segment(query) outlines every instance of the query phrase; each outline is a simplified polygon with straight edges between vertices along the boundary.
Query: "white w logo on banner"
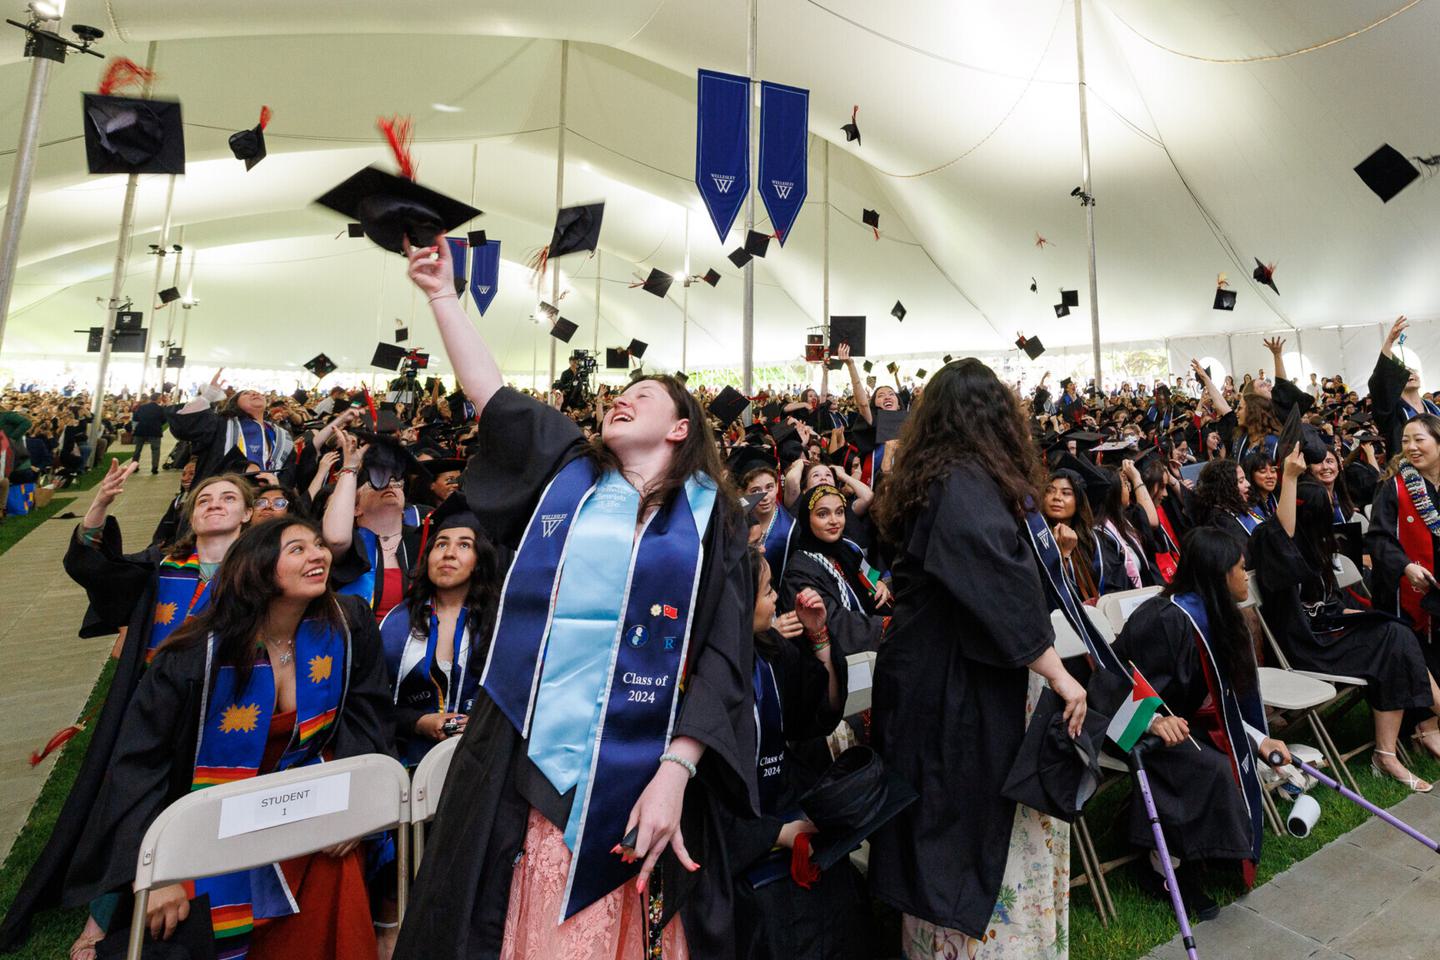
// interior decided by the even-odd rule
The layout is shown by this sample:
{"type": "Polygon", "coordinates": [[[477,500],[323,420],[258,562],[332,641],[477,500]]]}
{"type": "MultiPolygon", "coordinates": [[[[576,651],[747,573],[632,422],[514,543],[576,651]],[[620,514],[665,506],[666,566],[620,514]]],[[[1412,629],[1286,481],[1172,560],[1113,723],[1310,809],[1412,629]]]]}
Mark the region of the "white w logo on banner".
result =
{"type": "Polygon", "coordinates": [[[783,181],[771,180],[772,184],[778,196],[782,199],[787,199],[795,183],[783,181]]]}
{"type": "Polygon", "coordinates": [[[491,289],[491,285],[478,285],[477,290],[480,296],[488,295],[491,289]]]}
{"type": "Polygon", "coordinates": [[[542,515],[542,536],[549,539],[562,522],[564,522],[569,514],[560,514],[542,515]]]}
{"type": "Polygon", "coordinates": [[[711,174],[712,179],[719,191],[723,194],[727,193],[736,180],[735,176],[726,176],[711,174]]]}

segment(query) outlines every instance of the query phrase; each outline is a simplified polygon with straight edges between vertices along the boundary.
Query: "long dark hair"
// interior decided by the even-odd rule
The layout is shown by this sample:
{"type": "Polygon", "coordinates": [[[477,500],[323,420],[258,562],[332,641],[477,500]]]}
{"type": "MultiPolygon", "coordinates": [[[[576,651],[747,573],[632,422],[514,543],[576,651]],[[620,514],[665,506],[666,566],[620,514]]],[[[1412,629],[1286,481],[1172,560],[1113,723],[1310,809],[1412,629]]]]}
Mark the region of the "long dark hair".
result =
{"type": "MultiPolygon", "coordinates": [[[[483,531],[465,527],[475,535],[475,567],[471,575],[464,603],[467,611],[467,624],[473,635],[479,630],[499,593],[498,554],[493,544],[483,531]]],[[[428,629],[428,616],[438,590],[428,576],[428,561],[435,548],[439,534],[435,533],[428,540],[415,566],[406,601],[412,631],[419,627],[428,629]]]]}
{"type": "Polygon", "coordinates": [[[1260,444],[1267,435],[1272,434],[1279,435],[1284,428],[1277,415],[1272,400],[1247,389],[1243,394],[1246,410],[1242,421],[1237,412],[1237,420],[1252,444],[1260,444]]]}
{"type": "MultiPolygon", "coordinates": [[[[757,605],[760,599],[761,569],[762,565],[771,572],[771,588],[778,590],[778,586],[774,580],[774,571],[760,546],[756,544],[750,544],[747,549],[747,553],[750,571],[755,590],[755,601],[757,605]]],[[[773,633],[769,628],[754,634],[755,650],[768,660],[772,660],[779,654],[780,650],[773,633]]]]}
{"type": "MultiPolygon", "coordinates": [[[[697,400],[679,380],[670,375],[650,375],[636,380],[629,386],[648,381],[661,385],[672,399],[677,418],[689,420],[688,434],[672,452],[668,469],[655,485],[644,493],[640,507],[641,515],[664,504],[672,493],[683,490],[686,480],[698,473],[706,475],[719,487],[718,500],[733,504],[738,497],[726,475],[706,414],[697,400]]],[[[604,444],[602,436],[598,432],[589,445],[588,454],[600,469],[618,471],[622,468],[618,456],[604,444]]],[[[722,515],[736,523],[737,510],[726,510],[722,515]]]]}
{"type": "Polygon", "coordinates": [[[1085,480],[1072,470],[1062,468],[1051,473],[1046,485],[1061,479],[1069,484],[1075,501],[1075,513],[1067,520],[1052,520],[1046,516],[1046,524],[1065,523],[1076,534],[1078,541],[1073,558],[1073,568],[1077,586],[1086,598],[1098,596],[1098,586],[1094,569],[1091,564],[1096,552],[1095,533],[1095,522],[1085,490],[1085,480]]]}
{"type": "Polygon", "coordinates": [[[897,546],[904,538],[905,523],[927,505],[931,486],[956,463],[967,462],[989,475],[999,488],[1002,499],[1018,519],[1037,498],[1045,477],[1014,392],[1002,383],[988,366],[976,358],[964,358],[945,365],[930,379],[902,429],[898,453],[871,511],[882,539],[897,546]]]}
{"type": "Polygon", "coordinates": [[[1257,684],[1256,666],[1249,632],[1239,608],[1230,594],[1227,582],[1229,571],[1242,559],[1242,548],[1238,541],[1223,531],[1208,527],[1195,527],[1182,537],[1179,562],[1172,580],[1161,592],[1166,598],[1188,593],[1197,594],[1203,602],[1211,630],[1211,638],[1217,656],[1232,687],[1239,693],[1251,692],[1257,684]]]}
{"type": "Polygon", "coordinates": [[[183,502],[181,528],[186,532],[167,550],[167,558],[174,560],[186,560],[195,552],[197,538],[192,523],[197,498],[202,491],[211,486],[223,482],[229,483],[239,491],[246,510],[253,509],[254,495],[254,487],[241,475],[233,473],[225,473],[208,477],[192,485],[183,502]]]}
{"type": "Polygon", "coordinates": [[[1195,495],[1201,523],[1212,523],[1221,515],[1227,513],[1237,516],[1247,511],[1246,500],[1241,497],[1236,472],[1238,465],[1234,460],[1216,460],[1208,463],[1201,469],[1195,495]]]}
{"type": "MultiPolygon", "coordinates": [[[[213,633],[217,639],[215,670],[229,665],[237,670],[237,694],[245,689],[256,657],[257,631],[265,621],[270,604],[282,594],[275,578],[284,531],[298,526],[318,537],[322,536],[320,525],[307,519],[280,517],[247,529],[229,550],[217,573],[210,602],[204,611],[181,626],[162,645],[161,650],[181,650],[200,645],[213,633]]],[[[311,602],[304,615],[306,619],[318,618],[334,629],[343,628],[343,618],[333,592],[328,587],[324,593],[311,602]]]]}
{"type": "MultiPolygon", "coordinates": [[[[1093,524],[1097,531],[1108,522],[1114,525],[1122,537],[1133,542],[1132,546],[1138,547],[1143,541],[1125,513],[1123,499],[1124,487],[1130,482],[1121,469],[1111,466],[1102,467],[1112,478],[1099,509],[1094,513],[1093,524]]],[[[1133,488],[1131,494],[1133,504],[1135,495],[1133,488]]]]}
{"type": "Polygon", "coordinates": [[[1276,488],[1268,493],[1262,490],[1253,478],[1255,473],[1267,467],[1274,469],[1279,473],[1279,468],[1272,458],[1262,447],[1247,452],[1240,462],[1244,474],[1251,486],[1247,502],[1252,505],[1264,505],[1267,497],[1272,493],[1278,497],[1280,478],[1277,474],[1277,483],[1276,488]]]}
{"type": "MultiPolygon", "coordinates": [[[[1330,499],[1323,485],[1315,480],[1306,477],[1297,484],[1297,500],[1294,542],[1306,563],[1317,574],[1327,593],[1337,589],[1333,568],[1333,558],[1338,548],[1330,499]]],[[[1320,599],[1306,596],[1308,600],[1320,599]]]]}
{"type": "MultiPolygon", "coordinates": [[[[1344,464],[1338,450],[1332,447],[1327,447],[1325,452],[1327,456],[1334,458],[1337,470],[1333,484],[1334,502],[1339,505],[1344,518],[1348,521],[1356,512],[1354,501],[1350,494],[1344,474],[1344,464]]],[[[1331,522],[1334,523],[1332,514],[1331,522]]]]}

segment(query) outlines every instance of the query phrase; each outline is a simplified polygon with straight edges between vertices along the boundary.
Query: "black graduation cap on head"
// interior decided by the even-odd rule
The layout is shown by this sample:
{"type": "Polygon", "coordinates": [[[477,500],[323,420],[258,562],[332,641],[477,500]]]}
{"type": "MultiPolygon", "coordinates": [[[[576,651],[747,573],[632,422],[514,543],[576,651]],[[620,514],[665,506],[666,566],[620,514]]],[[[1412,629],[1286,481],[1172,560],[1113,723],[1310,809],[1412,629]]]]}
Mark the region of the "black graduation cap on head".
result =
{"type": "Polygon", "coordinates": [[[264,131],[273,114],[268,106],[262,106],[257,125],[253,128],[236,132],[229,137],[228,144],[236,159],[244,161],[247,172],[267,156],[264,131]]]}
{"type": "Polygon", "coordinates": [[[366,236],[383,249],[402,254],[405,237],[418,247],[445,242],[442,235],[481,215],[483,211],[414,182],[415,166],[409,152],[410,118],[379,118],[377,125],[385,134],[401,170],[401,176],[391,174],[373,165],[358,171],[315,201],[360,223],[366,236]]]}
{"type": "Polygon", "coordinates": [[[863,143],[857,121],[858,113],[858,104],[852,108],[852,116],[850,122],[843,124],[841,129],[845,134],[847,142],[855,142],[863,146],[863,143]]]}
{"type": "Polygon", "coordinates": [[[171,287],[158,291],[158,297],[163,305],[168,304],[180,299],[181,295],[177,287],[171,287]]]}
{"type": "Polygon", "coordinates": [[[738,268],[743,268],[752,258],[751,254],[742,247],[736,249],[727,255],[728,259],[738,268]]]}
{"type": "Polygon", "coordinates": [[[361,429],[352,429],[352,433],[369,445],[364,455],[359,479],[377,490],[384,490],[393,479],[410,475],[431,476],[429,469],[420,461],[392,434],[361,429]]]}
{"type": "Polygon", "coordinates": [[[908,312],[901,301],[897,300],[894,306],[890,312],[893,317],[899,322],[903,322],[908,312]]]}
{"type": "Polygon", "coordinates": [[[1024,351],[1029,358],[1033,360],[1036,359],[1046,351],[1039,337],[1031,337],[1027,338],[1021,335],[1016,342],[1016,346],[1024,351]]]}
{"type": "Polygon", "coordinates": [[[830,321],[830,352],[833,357],[838,351],[839,344],[845,343],[849,345],[852,358],[866,355],[866,318],[862,316],[831,316],[830,321]]]}
{"type": "Polygon", "coordinates": [[[642,359],[648,347],[647,343],[636,339],[632,339],[627,349],[628,354],[636,360],[642,359]]]}
{"type": "Polygon", "coordinates": [[[747,253],[754,257],[764,258],[768,250],[768,245],[771,239],[771,235],[752,230],[747,232],[744,249],[747,253]]]}
{"type": "Polygon", "coordinates": [[[1386,203],[1421,175],[1411,161],[1386,142],[1354,168],[1355,173],[1382,201],[1386,203]]]}
{"type": "Polygon", "coordinates": [[[554,321],[550,330],[549,335],[562,342],[568,343],[578,329],[578,325],[571,321],[563,317],[557,317],[554,321]]]}
{"type": "Polygon", "coordinates": [[[628,368],[629,364],[629,353],[623,348],[619,348],[607,347],[605,351],[605,365],[607,369],[619,369],[628,368]]]}
{"type": "Polygon", "coordinates": [[[820,829],[811,839],[812,863],[823,872],[860,846],[866,838],[916,800],[918,795],[913,787],[897,774],[885,767],[879,755],[869,746],[857,745],[843,752],[798,801],[807,818],[820,829]]]}
{"type": "Polygon", "coordinates": [[[552,259],[581,251],[592,251],[596,249],[603,219],[604,202],[565,207],[558,212],[548,251],[548,258],[552,259]]]}
{"type": "Polygon", "coordinates": [[[323,378],[331,372],[336,369],[336,365],[326,354],[321,353],[305,363],[303,366],[318,378],[323,378]]]}
{"type": "Polygon", "coordinates": [[[185,156],[180,103],[118,96],[114,93],[127,86],[146,82],[154,76],[128,59],[116,58],[109,63],[96,93],[83,94],[83,122],[88,171],[93,174],[128,173],[158,173],[183,174],[185,156]]]}
{"type": "Polygon", "coordinates": [[[674,280],[673,276],[653,267],[648,277],[642,282],[641,287],[647,292],[659,298],[665,298],[674,280]]]}
{"type": "Polygon", "coordinates": [[[710,401],[708,414],[718,420],[722,427],[728,427],[736,418],[740,416],[749,405],[749,400],[739,391],[732,386],[727,386],[710,401]]]}
{"type": "MultiPolygon", "coordinates": [[[[1079,478],[1080,482],[1077,493],[1083,493],[1092,508],[1098,508],[1105,500],[1112,481],[1112,475],[1089,460],[1072,455],[1066,451],[1061,454],[1055,464],[1055,472],[1062,475],[1073,474],[1079,478]]],[[[1082,448],[1081,442],[1072,433],[1061,436],[1061,441],[1077,439],[1077,450],[1082,448]]]]}
{"type": "Polygon", "coordinates": [[[1217,310],[1230,311],[1234,310],[1237,298],[1236,291],[1229,290],[1222,288],[1217,288],[1213,304],[1213,309],[1217,310]]]}
{"type": "Polygon", "coordinates": [[[704,282],[713,287],[716,286],[721,278],[721,274],[712,268],[707,270],[707,271],[703,278],[704,282]]]}
{"type": "Polygon", "coordinates": [[[1060,291],[1061,297],[1061,303],[1068,307],[1077,307],[1079,304],[1078,290],[1067,290],[1062,288],[1060,291]]]}
{"type": "Polygon", "coordinates": [[[400,346],[381,342],[377,344],[371,362],[373,366],[396,371],[407,354],[407,350],[400,346]]]}
{"type": "Polygon", "coordinates": [[[1064,317],[1070,314],[1069,306],[1063,303],[1054,304],[1054,309],[1056,317],[1064,317]]]}
{"type": "Polygon", "coordinates": [[[1275,283],[1273,277],[1276,266],[1275,264],[1266,265],[1259,258],[1255,258],[1256,268],[1252,272],[1252,276],[1255,281],[1270,287],[1278,296],[1279,293],[1278,288],[1275,283]]]}

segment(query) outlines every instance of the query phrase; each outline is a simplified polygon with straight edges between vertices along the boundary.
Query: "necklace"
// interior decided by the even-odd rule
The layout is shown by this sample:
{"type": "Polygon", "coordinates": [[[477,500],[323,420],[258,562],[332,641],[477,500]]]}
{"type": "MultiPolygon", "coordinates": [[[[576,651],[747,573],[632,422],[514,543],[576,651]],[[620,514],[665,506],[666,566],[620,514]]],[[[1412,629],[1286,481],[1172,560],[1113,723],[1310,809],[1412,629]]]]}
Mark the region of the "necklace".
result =
{"type": "MultiPolygon", "coordinates": [[[[280,665],[284,665],[289,663],[293,660],[294,644],[293,638],[286,640],[284,646],[275,661],[280,665]]],[[[269,651],[269,638],[265,638],[259,645],[263,648],[269,651]]]]}

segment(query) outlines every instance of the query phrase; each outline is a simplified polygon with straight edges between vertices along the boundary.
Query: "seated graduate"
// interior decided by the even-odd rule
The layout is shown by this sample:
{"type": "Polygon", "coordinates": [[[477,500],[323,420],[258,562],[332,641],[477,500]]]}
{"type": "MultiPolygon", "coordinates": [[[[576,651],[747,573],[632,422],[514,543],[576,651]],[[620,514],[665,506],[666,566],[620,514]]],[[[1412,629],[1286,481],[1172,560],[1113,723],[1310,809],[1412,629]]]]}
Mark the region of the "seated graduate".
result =
{"type": "Polygon", "coordinates": [[[398,755],[407,766],[415,766],[435,743],[463,732],[474,701],[492,629],[500,575],[497,552],[461,496],[453,496],[430,517],[429,540],[421,551],[407,600],[393,608],[381,622],[380,629],[393,696],[398,755]]]}
{"type": "Polygon", "coordinates": [[[1242,471],[1249,483],[1249,491],[1247,497],[1247,505],[1251,514],[1256,514],[1268,518],[1274,515],[1279,493],[1279,471],[1275,461],[1262,450],[1251,450],[1241,462],[1242,471]]]}
{"type": "Polygon", "coordinates": [[[857,544],[845,538],[846,520],[844,496],[835,486],[821,484],[800,495],[791,549],[779,590],[781,610],[795,609],[797,595],[808,588],[817,592],[826,605],[829,634],[840,656],[878,649],[891,602],[890,587],[875,575],[857,544]]]}
{"type": "MultiPolygon", "coordinates": [[[[104,893],[129,889],[143,833],[167,805],[195,790],[330,759],[391,750],[389,706],[378,632],[368,609],[359,600],[338,598],[327,588],[330,559],[317,525],[281,518],[247,531],[232,547],[216,578],[213,600],[203,613],[169,637],[140,683],[121,723],[120,735],[71,868],[66,902],[77,903],[104,893]]],[[[152,938],[167,939],[186,918],[211,932],[221,956],[248,949],[250,959],[307,957],[322,960],[374,956],[375,944],[356,840],[275,865],[158,888],[150,893],[146,923],[152,938]],[[192,913],[192,897],[209,896],[209,917],[192,913]]]]}
{"type": "Polygon", "coordinates": [[[1243,468],[1237,461],[1227,459],[1208,462],[1201,470],[1195,496],[1197,526],[1209,526],[1220,530],[1235,538],[1244,547],[1253,531],[1264,521],[1264,516],[1249,504],[1250,485],[1243,468]]]}
{"type": "Polygon", "coordinates": [[[286,485],[294,482],[295,444],[290,432],[280,425],[266,419],[266,397],[257,390],[240,390],[227,400],[224,393],[221,367],[199,395],[187,404],[167,411],[172,433],[177,440],[189,442],[198,461],[196,476],[201,479],[237,467],[243,462],[255,464],[260,470],[274,472],[286,485]],[[224,400],[219,413],[211,405],[224,400]]]}
{"type": "Polygon", "coordinates": [[[378,434],[367,434],[369,442],[362,445],[356,432],[341,432],[342,465],[325,506],[322,522],[326,540],[336,561],[335,575],[338,594],[362,596],[372,605],[377,623],[404,600],[419,549],[421,528],[405,524],[405,472],[421,469],[411,455],[393,438],[378,434]]]}
{"type": "Polygon", "coordinates": [[[1126,459],[1119,468],[1112,467],[1104,468],[1108,481],[1102,485],[1103,495],[1096,504],[1093,529],[1099,547],[1102,564],[1099,593],[1103,594],[1150,586],[1161,582],[1158,573],[1152,568],[1148,540],[1140,531],[1150,529],[1150,518],[1155,517],[1155,508],[1134,461],[1126,459]],[[1143,518],[1141,527],[1137,527],[1134,521],[1138,512],[1143,518]]]}
{"type": "Polygon", "coordinates": [[[776,595],[767,561],[753,545],[750,556],[757,589],[753,626],[756,648],[754,675],[760,742],[757,770],[761,807],[759,819],[726,818],[725,837],[735,884],[736,957],[751,960],[802,958],[854,960],[869,956],[869,909],[862,880],[847,855],[817,875],[796,877],[792,871],[793,849],[808,850],[809,838],[818,829],[801,812],[799,799],[824,770],[809,768],[793,743],[830,734],[839,721],[847,689],[846,661],[835,653],[827,634],[825,602],[811,589],[799,593],[794,611],[776,618],[776,595]]]}
{"type": "Polygon", "coordinates": [[[290,516],[297,517],[304,516],[305,512],[294,491],[282,485],[263,480],[255,484],[252,522],[257,524],[273,519],[290,516]]]}
{"type": "Polygon", "coordinates": [[[750,529],[751,542],[761,545],[777,585],[781,580],[795,530],[795,520],[788,510],[779,503],[781,477],[776,464],[766,451],[748,447],[739,449],[731,458],[729,466],[730,474],[742,494],[748,497],[761,497],[751,511],[752,525],[750,529]]]}
{"type": "Polygon", "coordinates": [[[1356,512],[1355,505],[1351,498],[1342,473],[1339,455],[1333,447],[1327,447],[1323,458],[1317,463],[1309,464],[1309,474],[1323,489],[1330,507],[1333,524],[1340,525],[1347,523],[1356,512]]]}
{"type": "Polygon", "coordinates": [[[1171,468],[1162,455],[1140,460],[1137,464],[1154,509],[1153,520],[1147,513],[1144,517],[1147,526],[1140,527],[1132,507],[1131,523],[1143,534],[1148,535],[1151,562],[1163,581],[1167,582],[1173,575],[1179,555],[1181,539],[1190,526],[1190,517],[1186,501],[1194,496],[1183,485],[1176,471],[1171,468]]]}
{"type": "MultiPolygon", "coordinates": [[[[1041,512],[1061,554],[1063,570],[1072,590],[1081,601],[1092,600],[1102,594],[1099,581],[1104,572],[1100,548],[1093,531],[1094,522],[1088,497],[1090,486],[1078,471],[1066,466],[1052,471],[1040,502],[1041,512]]],[[[1078,462],[1067,454],[1068,462],[1078,462]]],[[[1113,589],[1126,589],[1116,584],[1113,589]]]]}
{"type": "Polygon", "coordinates": [[[1333,562],[1337,549],[1332,511],[1333,503],[1321,485],[1305,477],[1305,461],[1297,446],[1284,462],[1284,478],[1276,517],[1261,525],[1251,539],[1251,555],[1257,574],[1264,617],[1293,667],[1362,678],[1368,682],[1364,692],[1373,712],[1375,747],[1371,765],[1376,775],[1390,776],[1417,792],[1429,792],[1432,785],[1416,777],[1396,757],[1396,744],[1405,710],[1440,711],[1440,692],[1428,670],[1418,640],[1410,629],[1390,615],[1365,609],[1336,585],[1333,562]]]}
{"type": "MultiPolygon", "coordinates": [[[[1146,755],[1146,769],[1170,854],[1183,860],[1179,875],[1187,905],[1204,914],[1215,907],[1193,884],[1192,861],[1238,861],[1247,885],[1252,884],[1264,834],[1256,752],[1265,758],[1278,749],[1287,764],[1290,756],[1284,744],[1268,736],[1251,639],[1237,604],[1248,597],[1248,584],[1239,541],[1213,527],[1198,527],[1185,536],[1175,577],[1159,595],[1141,604],[1127,621],[1112,649],[1122,661],[1137,667],[1174,717],[1157,717],[1153,728],[1169,747],[1146,755]]],[[[1154,849],[1153,833],[1139,791],[1132,792],[1128,837],[1135,846],[1154,849]]]]}

